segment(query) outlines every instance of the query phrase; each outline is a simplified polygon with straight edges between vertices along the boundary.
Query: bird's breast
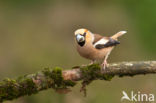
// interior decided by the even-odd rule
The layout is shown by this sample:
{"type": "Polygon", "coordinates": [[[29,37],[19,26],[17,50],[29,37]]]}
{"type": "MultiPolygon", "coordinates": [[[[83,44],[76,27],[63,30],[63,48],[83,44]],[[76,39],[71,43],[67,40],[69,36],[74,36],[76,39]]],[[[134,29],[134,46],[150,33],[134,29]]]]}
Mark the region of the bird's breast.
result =
{"type": "Polygon", "coordinates": [[[80,55],[85,58],[92,60],[98,60],[103,59],[106,55],[106,54],[112,50],[112,47],[108,48],[101,49],[99,50],[93,47],[93,45],[85,45],[82,47],[78,45],[77,46],[77,50],[80,55]]]}

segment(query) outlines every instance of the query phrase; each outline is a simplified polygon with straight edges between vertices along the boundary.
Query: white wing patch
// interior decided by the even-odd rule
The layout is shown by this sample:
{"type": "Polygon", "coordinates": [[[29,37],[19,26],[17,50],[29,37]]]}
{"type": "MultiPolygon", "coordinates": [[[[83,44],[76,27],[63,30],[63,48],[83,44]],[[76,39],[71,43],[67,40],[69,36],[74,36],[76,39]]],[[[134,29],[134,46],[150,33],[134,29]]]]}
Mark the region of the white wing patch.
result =
{"type": "Polygon", "coordinates": [[[103,38],[101,39],[94,44],[94,47],[99,44],[105,44],[110,40],[103,38]]]}

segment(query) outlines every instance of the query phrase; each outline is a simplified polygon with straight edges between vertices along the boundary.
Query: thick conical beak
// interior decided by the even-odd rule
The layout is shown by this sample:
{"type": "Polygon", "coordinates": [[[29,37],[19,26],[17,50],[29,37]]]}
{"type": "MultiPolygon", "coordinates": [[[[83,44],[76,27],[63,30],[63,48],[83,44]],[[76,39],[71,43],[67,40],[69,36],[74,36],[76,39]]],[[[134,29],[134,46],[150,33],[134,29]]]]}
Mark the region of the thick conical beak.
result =
{"type": "Polygon", "coordinates": [[[79,34],[77,34],[76,37],[77,42],[83,42],[85,40],[84,36],[83,36],[79,34]]]}

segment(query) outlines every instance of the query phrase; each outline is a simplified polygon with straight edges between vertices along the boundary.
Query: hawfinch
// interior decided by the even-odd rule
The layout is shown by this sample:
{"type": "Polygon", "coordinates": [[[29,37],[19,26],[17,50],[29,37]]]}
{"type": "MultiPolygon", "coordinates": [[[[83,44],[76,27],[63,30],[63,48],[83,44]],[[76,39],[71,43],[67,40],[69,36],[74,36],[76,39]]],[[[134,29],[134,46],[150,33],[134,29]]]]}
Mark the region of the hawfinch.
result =
{"type": "Polygon", "coordinates": [[[117,40],[118,38],[119,37],[126,33],[126,31],[121,31],[110,37],[105,37],[98,34],[95,34],[90,31],[86,29],[79,29],[75,31],[75,36],[77,48],[78,53],[83,57],[91,60],[91,64],[92,64],[97,61],[103,61],[102,66],[102,70],[103,70],[108,66],[107,63],[107,59],[109,55],[112,50],[116,45],[120,44],[121,43],[117,40]]]}

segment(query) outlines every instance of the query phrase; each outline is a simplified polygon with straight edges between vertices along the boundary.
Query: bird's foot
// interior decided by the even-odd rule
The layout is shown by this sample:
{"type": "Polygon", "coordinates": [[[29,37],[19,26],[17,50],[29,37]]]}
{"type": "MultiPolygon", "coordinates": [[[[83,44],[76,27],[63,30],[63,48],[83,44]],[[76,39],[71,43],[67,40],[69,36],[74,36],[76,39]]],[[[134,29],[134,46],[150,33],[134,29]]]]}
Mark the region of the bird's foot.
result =
{"type": "Polygon", "coordinates": [[[87,65],[91,65],[95,63],[95,61],[92,61],[87,65]]]}
{"type": "Polygon", "coordinates": [[[107,61],[105,61],[101,64],[101,68],[103,69],[100,70],[105,71],[108,66],[108,65],[107,61]]]}
{"type": "Polygon", "coordinates": [[[78,69],[82,67],[88,66],[88,64],[83,64],[80,66],[75,66],[71,68],[73,69],[78,69]]]}
{"type": "Polygon", "coordinates": [[[95,61],[91,61],[89,64],[85,64],[81,65],[83,67],[91,65],[95,63],[95,61]]]}
{"type": "Polygon", "coordinates": [[[73,69],[78,69],[78,68],[87,66],[91,65],[95,63],[95,61],[92,61],[88,64],[83,64],[80,66],[75,66],[71,68],[73,69]]]}

